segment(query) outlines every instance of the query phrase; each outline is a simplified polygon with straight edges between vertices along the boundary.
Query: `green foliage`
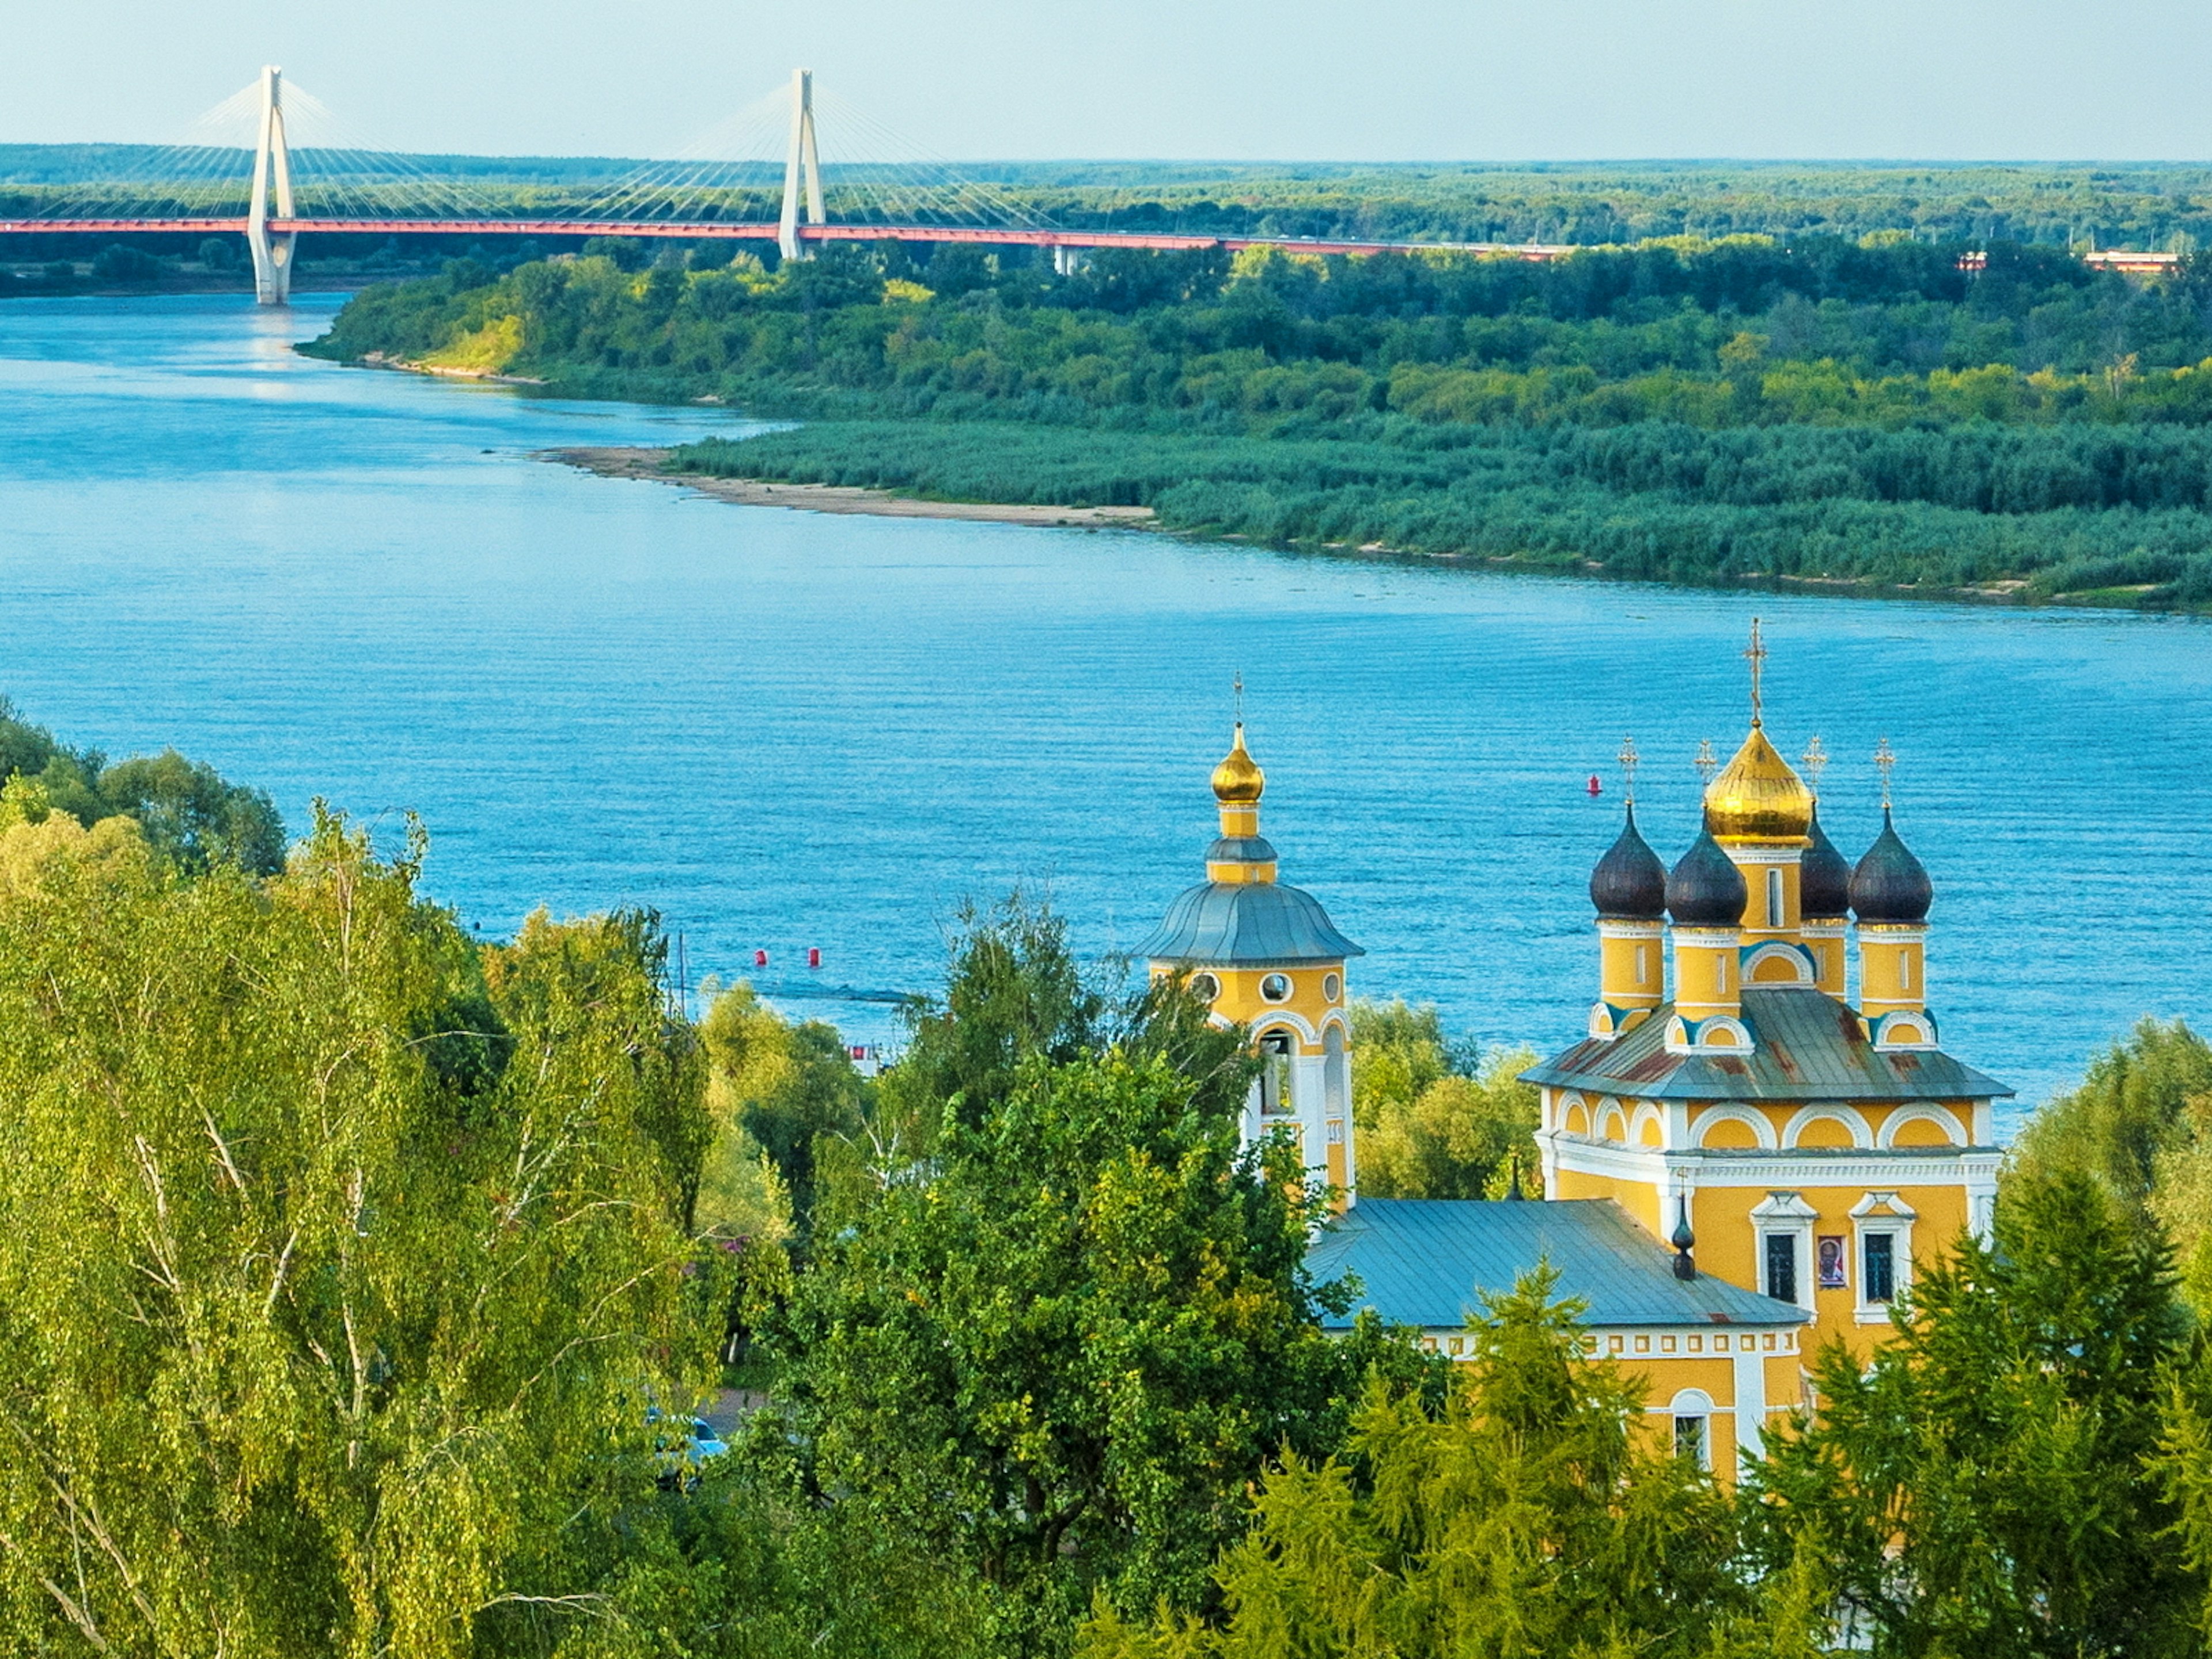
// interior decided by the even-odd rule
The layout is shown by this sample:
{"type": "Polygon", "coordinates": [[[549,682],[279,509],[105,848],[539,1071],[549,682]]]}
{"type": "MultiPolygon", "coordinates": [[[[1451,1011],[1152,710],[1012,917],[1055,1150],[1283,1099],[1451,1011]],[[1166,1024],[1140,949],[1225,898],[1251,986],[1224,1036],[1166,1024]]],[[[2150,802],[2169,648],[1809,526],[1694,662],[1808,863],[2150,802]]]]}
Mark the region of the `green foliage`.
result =
{"type": "Polygon", "coordinates": [[[832,1142],[857,1137],[865,1125],[864,1088],[836,1029],[817,1021],[788,1026],[742,984],[716,997],[700,1029],[711,1070],[708,1102],[717,1127],[706,1176],[715,1196],[715,1210],[702,1217],[702,1225],[727,1235],[780,1238],[787,1226],[803,1249],[814,1224],[821,1158],[832,1142]]]}
{"type": "Polygon", "coordinates": [[[163,262],[148,252],[123,243],[112,243],[99,251],[91,260],[90,271],[93,281],[102,285],[137,287],[151,283],[164,272],[163,262]]]}
{"type": "Polygon", "coordinates": [[[2029,593],[2148,605],[2212,605],[2212,281],[2192,264],[2153,284],[2092,270],[2056,249],[1995,243],[1978,275],[1958,269],[1958,245],[1736,235],[1587,249],[1548,264],[1444,254],[1359,257],[1105,253],[1069,275],[970,250],[939,250],[916,287],[904,252],[845,246],[769,272],[747,256],[723,267],[628,270],[611,256],[528,265],[471,287],[458,273],[356,296],[313,350],[331,357],[454,361],[483,356],[575,394],[677,398],[704,396],[816,424],[736,444],[711,441],[676,452],[678,470],[879,487],[957,499],[1150,506],[1168,528],[1263,541],[1507,560],[1658,580],[1858,581],[1949,588],[2027,583],[2029,593]]]}
{"type": "Polygon", "coordinates": [[[1334,1656],[1534,1656],[1782,1654],[1807,1650],[1784,1628],[1765,1632],[1755,1647],[1735,1645],[1753,1601],[1731,1568],[1737,1537],[1729,1499],[1693,1462],[1646,1443],[1631,1428],[1643,1405],[1643,1381],[1580,1357],[1575,1304],[1553,1302],[1554,1276],[1540,1270],[1474,1322],[1475,1355],[1456,1371],[1441,1413],[1377,1380],[1370,1385],[1340,1458],[1286,1457],[1258,1492],[1250,1534],[1224,1553],[1215,1571],[1227,1617],[1213,1629],[1164,1617],[1147,1629],[1103,1603],[1083,1633],[1083,1659],[1334,1659],[1334,1656]]]}
{"type": "Polygon", "coordinates": [[[1199,1604],[1210,1554],[1243,1523],[1237,1494],[1282,1443],[1324,1453],[1341,1433],[1352,1381],[1375,1363],[1413,1382],[1428,1364],[1369,1321],[1343,1344],[1323,1338],[1303,1264],[1307,1229],[1319,1212],[1287,1144],[1240,1150],[1238,1122],[1253,1068],[1244,1033],[1212,1028],[1198,1001],[1170,981],[1118,998],[1085,982],[1051,911],[1017,895],[1001,906],[964,913],[943,1000],[911,1010],[912,1048],[881,1086],[874,1181],[848,1189],[848,1210],[817,1227],[815,1260],[798,1283],[781,1346],[793,1430],[812,1455],[812,1480],[862,1527],[885,1529],[988,1584],[993,1641],[1020,1652],[1054,1651],[1095,1589],[1131,1607],[1199,1604]]]}
{"type": "Polygon", "coordinates": [[[1516,1079],[1536,1060],[1531,1051],[1498,1051],[1470,1070],[1464,1057],[1448,1048],[1433,1006],[1414,1008],[1401,1000],[1388,1005],[1358,1001],[1352,1009],[1354,1069],[1353,1116],[1358,1136],[1359,1188],[1367,1195],[1398,1198],[1474,1199],[1504,1196],[1516,1183],[1524,1197],[1542,1197],[1540,1160],[1533,1136],[1540,1117],[1536,1091],[1516,1079]]]}
{"type": "Polygon", "coordinates": [[[137,818],[154,849],[186,871],[202,871],[222,862],[256,874],[272,874],[284,867],[285,836],[281,818],[265,791],[228,783],[209,765],[191,763],[173,750],[113,764],[96,750],[71,750],[58,743],[46,729],[26,722],[11,703],[0,697],[0,778],[34,779],[40,787],[43,809],[65,811],[86,827],[119,814],[137,818]]]}
{"type": "MultiPolygon", "coordinates": [[[[2181,1195],[2168,1191],[2198,1159],[2192,1158],[2200,1116],[2212,1107],[2212,1049],[2180,1020],[2166,1026],[2145,1018],[2130,1036],[2093,1062],[2080,1086],[2046,1103],[2028,1123],[2015,1147],[2011,1165],[2016,1175],[2050,1176],[2075,1172],[2094,1180],[2123,1214],[2141,1226],[2150,1226],[2154,1212],[2181,1195]]],[[[2202,1226],[2191,1226],[2185,1243],[2192,1243],[2202,1226]]],[[[2169,1226],[2181,1218],[2167,1214],[2169,1226]]]]}
{"type": "Polygon", "coordinates": [[[966,902],[957,915],[944,1000],[916,1000],[902,1011],[908,1037],[906,1051],[883,1084],[887,1121],[903,1126],[909,1146],[919,1152],[932,1146],[944,1118],[973,1124],[1010,1090],[1016,1071],[1027,1060],[1040,1057],[1056,1064],[1071,1062],[1100,1041],[1108,999],[1086,982],[1066,944],[1065,921],[1018,890],[989,910],[966,902]]]}
{"type": "Polygon", "coordinates": [[[2172,1529],[2179,1513],[2153,1461],[2165,1445],[2203,1491],[2212,1478],[2193,1446],[2168,1439],[2161,1420],[2170,1373],[2189,1329],[2161,1245],[2131,1226],[2084,1175],[2016,1176],[2000,1197],[1992,1244],[1962,1237],[1950,1255],[1921,1267],[1893,1340],[1866,1365],[1838,1344],[1816,1361],[1819,1420],[1797,1419],[1757,1473],[1753,1555],[1770,1573],[1790,1565],[1825,1577],[1878,1655],[2147,1656],[2195,1654],[2206,1580],[2172,1529]]]}
{"type": "Polygon", "coordinates": [[[704,1120],[688,1036],[666,1022],[651,942],[633,922],[532,923],[477,967],[452,919],[414,896],[418,848],[387,864],[343,820],[321,814],[283,876],[261,884],[226,865],[188,879],[118,817],[85,830],[62,812],[0,830],[0,1075],[14,1125],[0,1162],[0,1622],[15,1651],[259,1656],[539,1654],[612,1620],[618,1563],[660,1527],[646,1405],[690,1400],[709,1371],[719,1278],[697,1261],[683,1223],[704,1120]],[[434,1060],[440,1040],[485,1049],[477,1066],[434,1060]],[[449,1011],[482,1002],[497,1031],[448,1024],[449,1011]]]}
{"type": "Polygon", "coordinates": [[[583,1659],[626,1659],[642,1655],[682,1659],[981,1659],[988,1653],[986,1589],[964,1563],[929,1553],[907,1536],[865,1524],[852,1506],[823,1504],[808,1487],[793,1452],[780,1434],[782,1419],[771,1413],[755,1420],[769,1432],[748,1436],[653,1528],[641,1531],[621,1565],[611,1599],[625,1617],[576,1633],[567,1650],[583,1659]]]}
{"type": "Polygon", "coordinates": [[[1284,1147],[1240,1154],[1234,1116],[1199,1107],[1200,1087],[1165,1060],[1115,1054],[1058,1064],[1031,1058],[975,1121],[948,1121],[927,1176],[896,1182],[819,1250],[794,1299],[788,1381],[799,1429],[814,1445],[819,1484],[944,1553],[974,1563],[998,1592],[1000,1626],[1011,1638],[1048,1644],[1101,1585],[1131,1606],[1195,1601],[1212,1551],[1237,1528],[1236,1495],[1280,1443],[1325,1447],[1340,1355],[1319,1330],[1302,1260],[1312,1205],[1297,1195],[1297,1160],[1284,1147]]]}

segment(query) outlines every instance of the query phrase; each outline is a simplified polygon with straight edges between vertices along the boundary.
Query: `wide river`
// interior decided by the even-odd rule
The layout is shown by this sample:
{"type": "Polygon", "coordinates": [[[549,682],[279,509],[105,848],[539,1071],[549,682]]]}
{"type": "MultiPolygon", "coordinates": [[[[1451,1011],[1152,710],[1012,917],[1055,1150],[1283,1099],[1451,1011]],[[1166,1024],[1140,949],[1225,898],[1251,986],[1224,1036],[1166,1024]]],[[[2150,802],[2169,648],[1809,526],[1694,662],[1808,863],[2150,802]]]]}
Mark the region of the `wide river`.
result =
{"type": "Polygon", "coordinates": [[[1200,868],[1213,821],[1206,775],[1227,740],[1231,677],[1240,672],[1285,879],[1310,888],[1368,953],[1352,969],[1358,992],[1435,1002],[1455,1033],[1550,1049],[1577,1037],[1595,988],[1587,872],[1618,823],[1615,752],[1630,732],[1644,754],[1640,815],[1668,858],[1694,834],[1698,739],[1730,751],[1746,726],[1744,636],[1754,612],[1766,618],[1770,728],[1793,757],[1816,733],[1838,759],[1825,784],[1831,832],[1854,857],[1878,828],[1877,739],[1894,744],[1899,823],[1937,884],[1929,968],[1948,1048],[2040,1100],[2144,1013],[2197,1016],[2212,976],[2212,633],[2202,623],[2128,616],[1678,591],[1288,556],[1141,534],[845,517],[719,504],[659,483],[608,481],[532,459],[551,445],[672,441],[738,423],[714,412],[566,403],[298,358],[337,302],[314,295],[286,313],[208,297],[0,304],[0,587],[9,626],[0,689],[67,739],[121,755],[171,744],[271,791],[296,830],[319,793],[371,823],[392,848],[410,807],[433,833],[428,886],[491,936],[527,915],[649,903],[683,936],[690,976],[753,975],[789,1009],[834,1019],[858,1041],[891,1034],[887,1006],[838,994],[929,988],[941,974],[946,921],[963,898],[1048,888],[1086,953],[1127,948],[1200,868]]]}

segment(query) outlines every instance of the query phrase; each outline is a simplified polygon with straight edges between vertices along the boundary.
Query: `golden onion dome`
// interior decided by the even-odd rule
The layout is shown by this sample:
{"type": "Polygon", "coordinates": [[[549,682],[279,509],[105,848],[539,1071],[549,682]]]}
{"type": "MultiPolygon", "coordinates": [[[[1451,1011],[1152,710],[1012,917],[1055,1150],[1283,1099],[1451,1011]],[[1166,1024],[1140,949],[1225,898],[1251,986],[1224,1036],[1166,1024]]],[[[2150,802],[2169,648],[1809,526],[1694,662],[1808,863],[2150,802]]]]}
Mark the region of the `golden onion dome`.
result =
{"type": "Polygon", "coordinates": [[[1212,787],[1218,802],[1224,805],[1242,805],[1257,804],[1264,791],[1264,773],[1246,750],[1242,721],[1236,724],[1234,741],[1231,752],[1216,768],[1212,775],[1212,787]]]}
{"type": "Polygon", "coordinates": [[[1737,755],[1708,783],[1703,801],[1706,830],[1719,841],[1803,842],[1808,838],[1814,812],[1814,796],[1804,782],[1777,750],[1756,721],[1737,755]]]}

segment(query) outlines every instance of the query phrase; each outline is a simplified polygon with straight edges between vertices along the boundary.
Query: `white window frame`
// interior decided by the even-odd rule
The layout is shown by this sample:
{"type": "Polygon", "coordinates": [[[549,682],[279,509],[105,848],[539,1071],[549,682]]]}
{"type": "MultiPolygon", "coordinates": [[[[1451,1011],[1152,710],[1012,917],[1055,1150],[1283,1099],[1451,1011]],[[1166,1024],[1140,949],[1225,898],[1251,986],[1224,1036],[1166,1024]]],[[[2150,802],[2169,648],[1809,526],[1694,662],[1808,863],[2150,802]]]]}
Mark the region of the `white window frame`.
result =
{"type": "Polygon", "coordinates": [[[1785,896],[1783,872],[1779,867],[1769,866],[1766,874],[1767,923],[1770,927],[1779,928],[1784,925],[1785,896]]]}
{"type": "Polygon", "coordinates": [[[1917,1213],[1894,1192],[1868,1192],[1850,1212],[1852,1226],[1852,1262],[1856,1322],[1863,1325],[1888,1324],[1892,1306],[1908,1294],[1913,1278],[1912,1233],[1917,1213]],[[1892,1296],[1888,1301],[1875,1302],[1867,1299],[1866,1242],[1868,1236],[1882,1233],[1892,1236],[1892,1296]]]}
{"type": "Polygon", "coordinates": [[[1717,1410],[1710,1395],[1701,1389],[1691,1389],[1680,1391],[1671,1400],[1668,1410],[1673,1447],[1679,1452],[1682,1424],[1692,1419],[1699,1424],[1698,1467],[1710,1472],[1713,1466],[1713,1451],[1717,1410]]]}
{"type": "Polygon", "coordinates": [[[1765,1242],[1769,1237],[1787,1236],[1796,1242],[1796,1304],[1809,1313],[1817,1313],[1816,1297],[1818,1271],[1815,1236],[1819,1212],[1796,1190],[1773,1190],[1749,1212],[1757,1235],[1757,1290],[1765,1295],[1765,1242]]]}

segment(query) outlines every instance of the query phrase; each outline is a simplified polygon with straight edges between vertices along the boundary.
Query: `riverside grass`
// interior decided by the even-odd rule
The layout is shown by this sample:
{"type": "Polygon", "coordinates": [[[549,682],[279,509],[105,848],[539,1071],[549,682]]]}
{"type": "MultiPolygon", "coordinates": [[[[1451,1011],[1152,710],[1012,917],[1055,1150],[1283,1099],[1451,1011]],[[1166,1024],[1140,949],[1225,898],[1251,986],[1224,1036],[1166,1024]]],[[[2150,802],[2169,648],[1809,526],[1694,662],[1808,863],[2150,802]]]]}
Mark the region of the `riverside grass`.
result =
{"type": "Polygon", "coordinates": [[[1657,424],[1614,429],[1478,429],[1425,442],[1129,432],[1006,421],[826,420],[741,441],[708,440],[671,451],[669,472],[874,489],[941,500],[1152,507],[1162,529],[1278,545],[1456,556],[1683,583],[1829,582],[1921,592],[1980,592],[2038,599],[2151,608],[2212,608],[2212,434],[2197,429],[1966,428],[1942,434],[1780,428],[1717,433],[1657,424]]]}

